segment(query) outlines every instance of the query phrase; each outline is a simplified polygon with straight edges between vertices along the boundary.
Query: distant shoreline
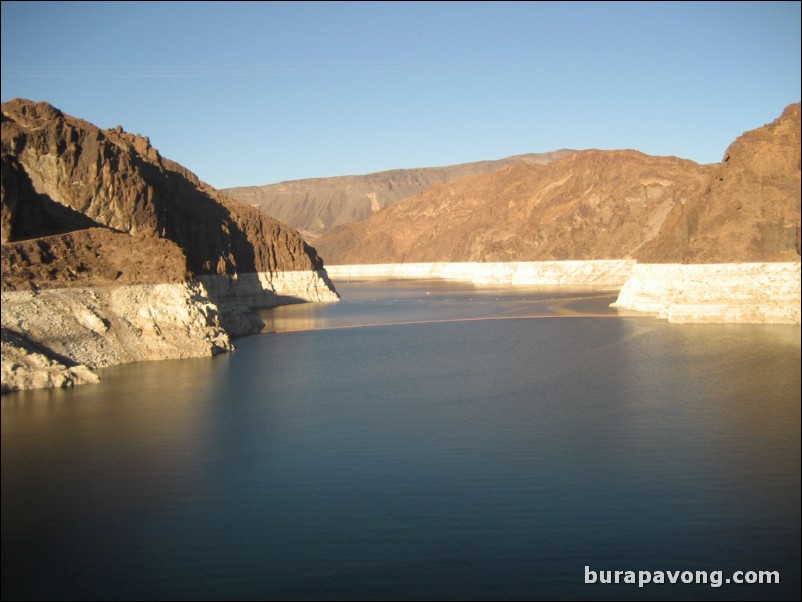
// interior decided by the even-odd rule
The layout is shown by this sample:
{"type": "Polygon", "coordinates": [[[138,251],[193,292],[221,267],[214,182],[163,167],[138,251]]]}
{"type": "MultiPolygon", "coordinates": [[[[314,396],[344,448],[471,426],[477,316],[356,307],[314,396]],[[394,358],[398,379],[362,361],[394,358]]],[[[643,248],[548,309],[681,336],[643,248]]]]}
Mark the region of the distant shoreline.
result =
{"type": "Polygon", "coordinates": [[[800,262],[764,262],[701,264],[639,264],[633,260],[590,260],[584,261],[505,262],[452,262],[334,265],[325,267],[328,275],[333,280],[363,278],[437,278],[466,281],[478,284],[521,286],[585,286],[620,290],[619,297],[614,306],[650,314],[673,323],[763,323],[800,324],[800,262]]]}
{"type": "Polygon", "coordinates": [[[628,279],[635,265],[635,260],[592,260],[584,261],[502,262],[453,262],[329,265],[325,266],[328,276],[333,279],[374,278],[437,278],[466,281],[478,284],[510,285],[514,286],[567,285],[596,286],[611,289],[620,289],[628,279]]]}

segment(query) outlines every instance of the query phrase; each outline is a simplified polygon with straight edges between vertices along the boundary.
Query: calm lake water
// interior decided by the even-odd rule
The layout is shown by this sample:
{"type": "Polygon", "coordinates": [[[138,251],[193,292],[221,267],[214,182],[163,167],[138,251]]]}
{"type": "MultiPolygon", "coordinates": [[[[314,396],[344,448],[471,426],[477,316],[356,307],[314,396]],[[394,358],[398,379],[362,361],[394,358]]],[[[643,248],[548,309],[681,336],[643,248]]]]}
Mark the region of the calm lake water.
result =
{"type": "Polygon", "coordinates": [[[800,599],[800,330],[798,326],[736,325],[672,325],[647,317],[621,316],[607,306],[615,294],[560,290],[494,289],[442,282],[396,281],[337,284],[344,301],[334,305],[285,307],[263,312],[270,333],[238,340],[235,353],[208,359],[140,363],[101,371],[102,383],[68,390],[15,393],[2,397],[2,598],[8,599],[800,599]],[[780,585],[585,585],[585,565],[594,570],[705,571],[780,571],[780,585]]]}

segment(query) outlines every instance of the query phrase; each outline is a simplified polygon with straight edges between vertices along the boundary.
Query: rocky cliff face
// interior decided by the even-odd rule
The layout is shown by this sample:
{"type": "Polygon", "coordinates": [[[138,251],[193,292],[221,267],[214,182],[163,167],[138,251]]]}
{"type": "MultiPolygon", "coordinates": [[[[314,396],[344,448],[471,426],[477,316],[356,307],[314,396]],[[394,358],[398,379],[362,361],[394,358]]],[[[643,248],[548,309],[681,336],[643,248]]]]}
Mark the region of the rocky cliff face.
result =
{"type": "Polygon", "coordinates": [[[755,261],[790,261],[799,260],[800,204],[800,139],[799,104],[789,106],[778,121],[743,135],[731,146],[721,164],[706,166],[671,157],[652,157],[633,151],[580,151],[543,165],[517,164],[492,174],[472,177],[434,186],[417,196],[384,209],[365,221],[332,229],[314,243],[329,264],[388,263],[444,261],[532,261],[630,258],[653,263],[755,261]]]}
{"type": "Polygon", "coordinates": [[[464,177],[495,172],[514,163],[544,164],[575,151],[560,150],[550,153],[528,154],[497,160],[475,162],[450,166],[393,170],[357,176],[346,176],[289,181],[270,185],[232,188],[223,190],[226,194],[263,211],[300,230],[307,240],[313,241],[333,227],[362,221],[386,206],[392,205],[419,194],[434,184],[448,182],[464,177]]]}
{"type": "Polygon", "coordinates": [[[614,306],[654,314],[673,323],[724,323],[729,322],[800,324],[800,262],[776,262],[766,263],[752,262],[747,263],[699,264],[637,264],[622,288],[614,306]]]}
{"type": "Polygon", "coordinates": [[[238,203],[199,181],[191,172],[160,156],[145,137],[125,133],[121,127],[105,131],[43,103],[17,100],[2,104],[2,205],[3,375],[15,380],[3,389],[40,383],[75,382],[73,367],[212,353],[229,348],[228,335],[252,331],[255,323],[242,316],[247,307],[305,300],[330,301],[338,299],[314,250],[293,230],[256,210],[238,203]],[[56,309],[74,307],[78,298],[100,295],[104,300],[92,310],[109,327],[101,334],[82,323],[61,331],[55,326],[69,322],[69,314],[56,309]],[[99,352],[100,359],[85,360],[73,348],[61,349],[57,343],[65,336],[99,352]],[[136,302],[130,309],[110,300],[122,286],[136,302]],[[32,348],[48,361],[19,362],[32,348]],[[153,317],[152,326],[143,326],[128,314],[153,317]],[[243,280],[249,282],[246,299],[239,296],[243,280]],[[227,291],[218,300],[207,296],[210,291],[227,291]],[[26,376],[26,368],[38,367],[37,376],[26,376]],[[14,300],[29,295],[31,300],[23,305],[14,300]],[[23,306],[36,308],[36,314],[25,313],[23,306]],[[41,322],[36,315],[53,318],[41,322]],[[32,330],[23,324],[39,324],[32,330]],[[106,345],[113,339],[120,345],[106,345]]]}
{"type": "MultiPolygon", "coordinates": [[[[13,185],[26,188],[26,195],[31,196],[30,187],[45,205],[70,210],[95,224],[133,235],[164,238],[177,244],[186,255],[188,267],[195,275],[320,269],[322,265],[314,250],[307,246],[298,234],[267,215],[232,200],[201,182],[192,173],[161,157],[146,137],[126,133],[119,127],[113,130],[101,130],[89,123],[64,114],[48,104],[17,100],[2,104],[2,151],[4,158],[4,174],[16,171],[19,175],[13,185]]],[[[3,203],[3,242],[31,236],[24,226],[27,216],[11,195],[5,195],[3,203]]]]}

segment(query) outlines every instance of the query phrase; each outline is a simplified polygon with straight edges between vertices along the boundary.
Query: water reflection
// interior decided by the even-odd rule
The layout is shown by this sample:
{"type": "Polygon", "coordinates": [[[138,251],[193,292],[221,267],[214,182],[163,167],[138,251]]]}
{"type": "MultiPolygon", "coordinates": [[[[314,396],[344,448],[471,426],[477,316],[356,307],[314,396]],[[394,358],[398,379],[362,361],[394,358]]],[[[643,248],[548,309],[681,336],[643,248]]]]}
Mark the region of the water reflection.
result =
{"type": "Polygon", "coordinates": [[[3,497],[3,509],[15,513],[25,507],[25,513],[46,516],[53,512],[50,502],[37,494],[46,482],[52,488],[62,482],[65,491],[73,491],[77,497],[68,500],[71,510],[87,517],[115,502],[128,504],[132,498],[142,498],[144,504],[178,503],[191,497],[206,468],[210,403],[219,397],[224,381],[226,358],[200,359],[139,363],[101,370],[101,383],[73,390],[29,391],[3,396],[2,438],[4,449],[14,449],[13,453],[3,453],[2,464],[3,482],[15,483],[16,495],[3,497]]]}

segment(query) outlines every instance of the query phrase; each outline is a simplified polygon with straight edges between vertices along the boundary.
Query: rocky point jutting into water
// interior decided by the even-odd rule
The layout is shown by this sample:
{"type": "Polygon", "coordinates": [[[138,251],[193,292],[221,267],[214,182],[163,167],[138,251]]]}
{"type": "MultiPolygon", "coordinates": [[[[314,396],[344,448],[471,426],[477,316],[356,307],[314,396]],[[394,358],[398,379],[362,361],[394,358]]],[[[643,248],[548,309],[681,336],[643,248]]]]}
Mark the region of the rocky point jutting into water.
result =
{"type": "Polygon", "coordinates": [[[230,349],[229,334],[245,334],[259,327],[249,307],[300,301],[334,301],[338,298],[315,251],[293,230],[257,210],[226,197],[199,180],[194,174],[161,156],[145,137],[126,133],[119,127],[105,131],[43,103],[15,100],[2,105],[2,363],[3,391],[29,387],[68,384],[95,377],[86,369],[128,361],[206,355],[230,349]]]}

